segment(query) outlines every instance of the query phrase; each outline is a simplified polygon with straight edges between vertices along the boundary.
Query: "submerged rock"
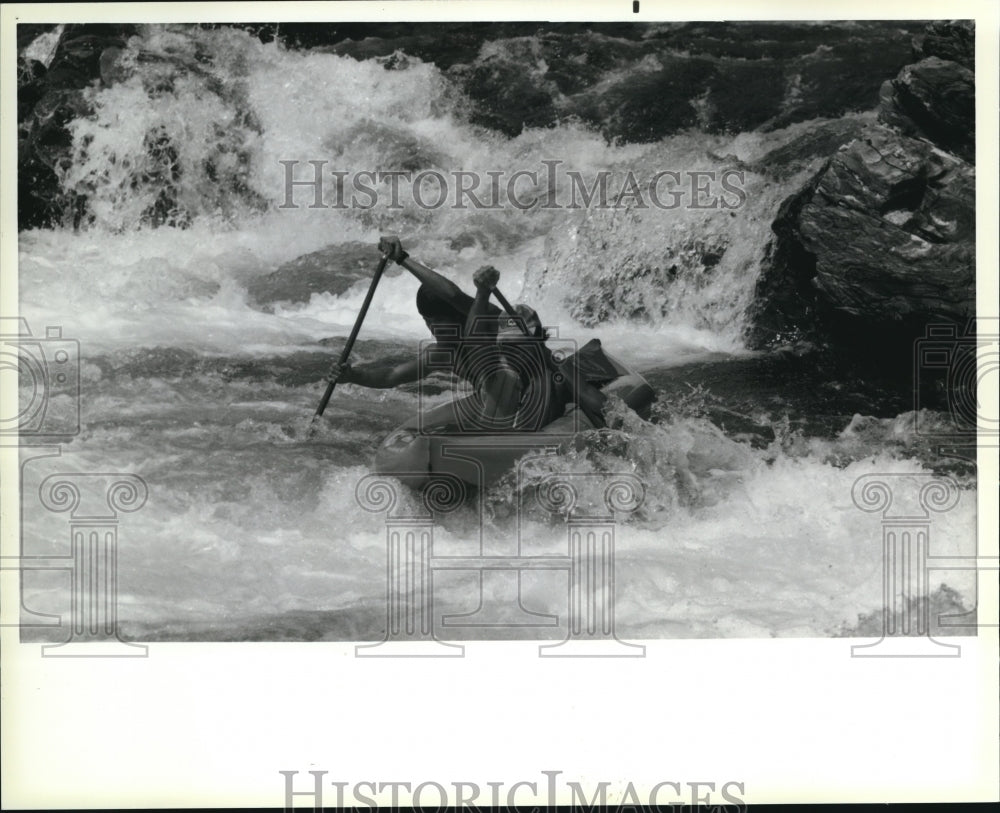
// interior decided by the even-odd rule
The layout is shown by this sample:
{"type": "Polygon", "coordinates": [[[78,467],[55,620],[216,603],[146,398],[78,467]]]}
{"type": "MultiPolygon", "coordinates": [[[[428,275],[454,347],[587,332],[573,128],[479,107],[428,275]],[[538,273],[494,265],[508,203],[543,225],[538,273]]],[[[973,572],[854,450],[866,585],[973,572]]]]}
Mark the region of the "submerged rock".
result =
{"type": "MultiPolygon", "coordinates": [[[[254,304],[270,310],[277,302],[299,303],[308,302],[313,294],[320,293],[342,294],[360,280],[370,280],[380,257],[370,243],[349,242],[330,246],[301,256],[281,266],[274,272],[250,281],[247,286],[249,296],[254,304]]],[[[386,276],[398,275],[400,271],[394,265],[386,267],[386,276]]]]}

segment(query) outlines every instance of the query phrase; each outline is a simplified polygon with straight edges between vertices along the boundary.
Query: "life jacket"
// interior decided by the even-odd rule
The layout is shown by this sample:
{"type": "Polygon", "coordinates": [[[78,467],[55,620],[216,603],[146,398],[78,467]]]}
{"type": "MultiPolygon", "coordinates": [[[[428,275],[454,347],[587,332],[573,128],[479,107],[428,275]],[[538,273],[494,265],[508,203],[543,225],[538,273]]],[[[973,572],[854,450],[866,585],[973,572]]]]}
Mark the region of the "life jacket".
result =
{"type": "MultiPolygon", "coordinates": [[[[537,431],[564,415],[568,404],[574,401],[573,386],[586,383],[600,388],[630,373],[621,364],[606,354],[599,339],[592,339],[561,362],[555,363],[550,350],[542,345],[543,356],[538,356],[534,364],[521,366],[531,366],[533,374],[521,376],[523,389],[514,422],[514,429],[522,431],[537,431]]],[[[643,380],[645,388],[652,392],[643,380]]]]}
{"type": "Polygon", "coordinates": [[[600,387],[629,372],[627,369],[606,354],[599,339],[594,338],[589,341],[566,359],[561,365],[567,375],[576,375],[579,381],[588,383],[600,387]]]}

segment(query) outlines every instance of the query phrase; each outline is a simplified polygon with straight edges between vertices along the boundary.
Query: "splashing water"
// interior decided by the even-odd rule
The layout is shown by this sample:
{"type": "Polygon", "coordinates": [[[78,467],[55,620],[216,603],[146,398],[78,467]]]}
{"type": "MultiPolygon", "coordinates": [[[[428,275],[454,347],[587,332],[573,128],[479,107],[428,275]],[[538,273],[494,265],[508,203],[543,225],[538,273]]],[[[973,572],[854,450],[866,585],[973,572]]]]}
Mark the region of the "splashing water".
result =
{"type": "MultiPolygon", "coordinates": [[[[800,176],[777,183],[747,166],[756,158],[799,131],[729,137],[693,132],[672,136],[655,145],[615,145],[581,124],[571,122],[509,138],[467,123],[465,101],[440,70],[415,58],[365,60],[263,44],[244,32],[150,26],[117,57],[116,84],[89,91],[94,114],[72,121],[73,153],[61,180],[67,195],[82,202],[91,230],[127,234],[150,226],[185,228],[184,243],[201,248],[210,233],[222,256],[230,239],[262,257],[255,267],[225,269],[240,285],[250,273],[325,245],[355,239],[376,242],[379,231],[419,238],[422,258],[453,270],[489,259],[500,263],[506,289],[530,298],[552,324],[627,322],[684,344],[731,352],[741,349],[745,316],[776,208],[800,176]],[[513,208],[478,210],[416,207],[406,184],[397,208],[384,193],[370,209],[305,209],[314,199],[311,189],[293,188],[294,211],[286,208],[289,177],[308,178],[309,161],[325,161],[324,170],[500,172],[505,179],[522,169],[539,174],[534,190],[526,178],[520,195],[528,200],[551,193],[542,161],[561,161],[559,173],[576,172],[590,186],[601,172],[609,172],[612,199],[628,172],[643,183],[664,170],[681,173],[680,190],[661,186],[659,197],[669,203],[685,192],[684,205],[666,210],[649,205],[605,209],[513,208]],[[746,201],[736,209],[693,209],[689,172],[718,172],[736,171],[726,201],[746,201]],[[281,161],[296,161],[291,177],[281,161]]],[[[324,200],[335,192],[329,180],[324,200]]]]}
{"type": "MultiPolygon", "coordinates": [[[[73,152],[61,180],[83,209],[81,228],[31,231],[20,234],[20,308],[37,335],[53,324],[81,343],[82,430],[58,459],[64,470],[138,472],[150,484],[150,503],[121,525],[121,617],[133,637],[231,639],[381,638],[385,573],[384,520],[359,508],[353,492],[381,440],[421,404],[414,388],[380,391],[340,384],[316,440],[305,436],[330,360],[354,321],[368,282],[263,309],[249,298],[247,285],[306,253],[358,240],[375,246],[380,232],[397,231],[414,254],[468,290],[471,270],[487,261],[498,266],[507,298],[529,300],[561,337],[582,343],[596,336],[629,366],[666,377],[689,360],[750,359],[742,341],[748,307],[777,207],[811,167],[777,180],[753,162],[800,134],[808,123],[765,134],[707,135],[694,129],[647,144],[618,144],[575,118],[511,136],[477,126],[449,74],[408,54],[361,59],[261,42],[240,31],[148,26],[117,56],[113,84],[87,91],[94,114],[72,121],[73,152]],[[649,208],[493,210],[390,208],[384,198],[371,210],[285,208],[284,161],[324,160],[343,170],[540,171],[540,182],[523,194],[548,194],[542,161],[555,159],[589,179],[605,170],[615,191],[630,171],[643,184],[659,171],[742,171],[745,203],[736,209],[649,208]]],[[[552,473],[638,476],[645,485],[644,505],[621,528],[618,541],[619,624],[622,636],[829,635],[880,607],[881,583],[879,522],[851,505],[851,483],[863,473],[927,474],[939,468],[932,452],[900,418],[842,415],[833,437],[789,431],[774,414],[797,409],[751,391],[771,440],[754,445],[724,432],[703,413],[672,399],[649,424],[621,410],[619,428],[583,433],[554,454],[524,461],[521,489],[510,479],[485,496],[484,539],[501,546],[516,530],[527,549],[552,550],[564,543],[564,525],[528,511],[517,526],[517,505],[535,482],[552,473]]],[[[354,360],[412,353],[427,332],[413,305],[417,282],[405,273],[381,282],[354,360]]],[[[962,502],[934,527],[943,554],[967,551],[975,539],[975,490],[964,472],[962,502]]],[[[48,555],[63,543],[62,518],[33,512],[26,522],[26,552],[48,555]]],[[[440,545],[466,553],[480,530],[473,505],[440,528],[440,545]]],[[[32,610],[60,612],[67,586],[33,575],[24,588],[32,610]]],[[[635,59],[604,65],[594,81],[627,88],[630,72],[662,71],[632,43],[635,59]]],[[[530,37],[513,44],[485,43],[477,66],[539,53],[530,37]]],[[[526,583],[532,609],[557,614],[565,582],[526,583]]],[[[444,604],[468,611],[464,581],[442,587],[444,604]]],[[[576,89],[552,91],[566,112],[582,102],[576,89]]],[[[947,581],[971,607],[974,587],[951,573],[947,581]]],[[[40,460],[25,468],[31,478],[49,472],[40,460]]]]}

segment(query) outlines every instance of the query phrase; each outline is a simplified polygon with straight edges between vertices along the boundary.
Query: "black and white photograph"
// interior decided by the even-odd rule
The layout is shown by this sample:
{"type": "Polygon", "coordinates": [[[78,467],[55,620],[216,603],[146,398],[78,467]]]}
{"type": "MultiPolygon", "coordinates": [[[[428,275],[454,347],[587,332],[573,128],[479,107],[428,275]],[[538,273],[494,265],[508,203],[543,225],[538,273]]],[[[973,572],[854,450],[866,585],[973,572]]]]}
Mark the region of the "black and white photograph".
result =
{"type": "MultiPolygon", "coordinates": [[[[265,644],[309,645],[309,658],[337,647],[339,667],[423,678],[425,665],[461,683],[461,663],[515,646],[517,664],[555,676],[598,674],[604,692],[645,668],[645,687],[669,678],[654,654],[663,645],[771,646],[821,640],[844,669],[942,669],[995,650],[997,554],[995,512],[1000,328],[996,298],[996,201],[997,115],[977,132],[977,102],[996,101],[996,12],[977,5],[904,18],[760,16],[737,4],[722,17],[640,1],[584,17],[546,21],[540,6],[463,3],[329,4],[311,21],[289,4],[164,16],[153,10],[7,6],[3,20],[4,169],[2,354],[4,483],[4,649],[37,668],[136,673],[176,645],[213,645],[211,652],[278,652],[265,644]]],[[[274,806],[594,804],[726,806],[773,800],[737,773],[629,777],[620,766],[600,776],[554,757],[522,777],[532,791],[449,773],[418,775],[343,775],[321,756],[269,766],[274,806]]],[[[975,732],[949,747],[968,773],[949,780],[956,800],[996,800],[996,771],[975,732]]],[[[982,717],[995,735],[995,656],[982,717]]],[[[792,781],[786,801],[827,801],[792,781]]],[[[169,803],[137,792],[144,807],[169,803]]]]}

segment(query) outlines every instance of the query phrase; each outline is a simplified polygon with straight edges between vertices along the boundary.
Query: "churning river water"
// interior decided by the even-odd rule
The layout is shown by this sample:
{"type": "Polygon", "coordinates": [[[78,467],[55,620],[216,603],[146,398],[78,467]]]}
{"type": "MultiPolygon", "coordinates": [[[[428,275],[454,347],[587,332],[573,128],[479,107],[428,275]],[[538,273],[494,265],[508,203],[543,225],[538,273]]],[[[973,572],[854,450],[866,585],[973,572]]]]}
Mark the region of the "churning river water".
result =
{"type": "MultiPolygon", "coordinates": [[[[575,120],[510,136],[471,125],[442,70],[416,59],[362,59],[261,43],[242,32],[150,29],[120,58],[133,69],[114,85],[92,90],[95,114],[72,123],[74,158],[62,177],[64,188],[86,196],[86,223],[20,233],[20,312],[37,336],[53,325],[80,344],[81,430],[57,455],[25,462],[24,554],[51,555],[68,551],[66,518],[31,505],[32,487],[52,472],[130,472],[148,483],[149,501],[119,524],[118,613],[124,638],[147,640],[377,640],[385,631],[385,517],[360,508],[354,493],[383,437],[418,410],[418,389],[372,390],[340,384],[315,436],[306,433],[327,369],[349,332],[368,285],[362,278],[339,293],[283,294],[279,279],[264,305],[248,294],[251,285],[292,260],[334,244],[370,243],[373,272],[380,232],[397,232],[414,255],[471,291],[471,273],[485,262],[497,266],[508,299],[530,302],[561,337],[581,343],[597,335],[616,357],[645,375],[660,394],[653,423],[629,421],[621,431],[590,435],[537,465],[570,473],[626,471],[638,475],[647,489],[644,505],[617,527],[617,625],[623,638],[878,635],[883,574],[880,518],[855,506],[851,486],[864,474],[951,475],[961,487],[958,506],[934,519],[932,546],[938,555],[972,554],[976,545],[976,482],[966,467],[940,458],[916,430],[917,421],[944,420],[871,383],[828,379],[788,355],[750,352],[743,343],[747,312],[776,209],[809,167],[778,180],[748,170],[745,205],[735,211],[678,209],[620,213],[578,210],[331,209],[279,208],[287,189],[282,160],[326,160],[344,169],[436,167],[510,172],[556,158],[582,173],[715,168],[715,156],[735,156],[746,165],[812,126],[809,121],[765,134],[708,135],[696,129],[649,144],[616,145],[575,120]],[[659,245],[674,245],[675,284],[656,318],[613,318],[588,328],[572,317],[566,294],[594,281],[583,273],[598,242],[606,264],[626,264],[659,245]],[[696,244],[725,246],[711,273],[687,265],[683,247],[696,244]],[[148,217],[167,190],[174,219],[148,217]],[[166,153],[183,173],[164,171],[166,153]]],[[[480,551],[510,552],[514,536],[527,551],[550,552],[565,546],[565,523],[516,510],[520,496],[506,482],[443,520],[435,535],[442,552],[480,551]]],[[[417,282],[405,272],[382,280],[353,360],[410,355],[427,336],[413,305],[417,282]]],[[[37,613],[66,613],[70,586],[65,572],[26,574],[24,606],[37,613]]],[[[534,612],[564,615],[566,574],[554,572],[522,578],[522,605],[534,612]]],[[[972,574],[958,571],[932,576],[931,590],[943,611],[961,612],[976,605],[972,574]]],[[[479,601],[470,573],[441,576],[434,589],[443,609],[469,613],[479,601]]],[[[485,582],[486,601],[503,601],[506,582],[485,582]]],[[[67,395],[55,396],[52,413],[74,409],[67,395]]],[[[642,301],[648,282],[636,274],[633,294],[642,301]]],[[[26,627],[28,638],[56,634],[26,627]]]]}

